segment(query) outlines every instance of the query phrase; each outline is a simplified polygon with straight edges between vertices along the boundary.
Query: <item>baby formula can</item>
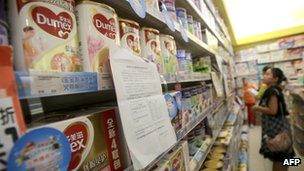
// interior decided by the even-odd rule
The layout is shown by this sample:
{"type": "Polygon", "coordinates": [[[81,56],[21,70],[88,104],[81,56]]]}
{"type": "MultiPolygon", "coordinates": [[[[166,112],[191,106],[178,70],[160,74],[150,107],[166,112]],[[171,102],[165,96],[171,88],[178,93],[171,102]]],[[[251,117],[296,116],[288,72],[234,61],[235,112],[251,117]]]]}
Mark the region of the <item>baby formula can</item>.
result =
{"type": "Polygon", "coordinates": [[[78,39],[76,23],[76,19],[74,13],[74,0],[59,0],[55,1],[47,0],[43,1],[29,0],[26,1],[22,0],[8,0],[9,8],[9,15],[12,41],[15,51],[15,66],[17,70],[30,71],[47,71],[68,72],[81,71],[83,70],[82,63],[82,59],[79,55],[78,39]]]}

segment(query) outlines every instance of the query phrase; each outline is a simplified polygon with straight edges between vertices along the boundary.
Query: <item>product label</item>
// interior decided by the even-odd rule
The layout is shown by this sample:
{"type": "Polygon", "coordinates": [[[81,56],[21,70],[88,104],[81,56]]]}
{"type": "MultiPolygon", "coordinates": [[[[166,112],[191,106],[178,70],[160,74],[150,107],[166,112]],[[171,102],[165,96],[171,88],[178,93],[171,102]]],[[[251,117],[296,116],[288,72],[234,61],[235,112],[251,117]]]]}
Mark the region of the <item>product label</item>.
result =
{"type": "Polygon", "coordinates": [[[101,33],[111,39],[115,39],[116,35],[116,25],[115,20],[116,19],[112,18],[107,19],[104,15],[100,14],[97,14],[93,16],[93,23],[96,29],[101,33]]]}
{"type": "Polygon", "coordinates": [[[78,21],[78,25],[82,57],[84,58],[84,70],[88,72],[98,72],[100,80],[98,82],[100,88],[110,87],[112,86],[112,82],[110,73],[110,69],[108,61],[111,52],[120,45],[119,26],[117,16],[115,11],[111,10],[110,7],[96,5],[88,3],[81,3],[76,6],[78,21]]]}
{"type": "Polygon", "coordinates": [[[62,83],[61,78],[60,76],[50,75],[39,75],[33,74],[32,77],[31,92],[32,95],[38,95],[36,96],[43,95],[58,94],[63,92],[64,91],[64,87],[62,83]]]}
{"type": "Polygon", "coordinates": [[[59,38],[66,39],[69,37],[69,33],[72,31],[73,27],[72,17],[67,13],[66,12],[62,12],[56,15],[55,13],[47,8],[43,7],[37,7],[32,10],[32,17],[36,24],[42,29],[50,34],[59,38]]]}
{"type": "Polygon", "coordinates": [[[144,39],[142,45],[143,57],[148,59],[150,61],[155,63],[160,74],[163,74],[163,60],[161,54],[160,44],[159,33],[155,31],[148,29],[143,29],[141,33],[141,36],[145,38],[144,39]]]}
{"type": "Polygon", "coordinates": [[[139,35],[139,27],[136,25],[132,23],[129,23],[122,21],[120,23],[120,29],[121,43],[122,47],[124,47],[132,51],[134,54],[139,55],[140,55],[141,49],[140,50],[139,35]]]}
{"type": "Polygon", "coordinates": [[[83,71],[82,59],[79,55],[78,43],[78,39],[75,15],[70,11],[55,5],[50,4],[44,1],[31,1],[23,5],[18,16],[21,22],[17,26],[19,31],[13,33],[13,38],[15,43],[14,46],[21,47],[16,49],[16,66],[17,70],[28,71],[45,71],[68,72],[72,72],[83,71]]]}
{"type": "Polygon", "coordinates": [[[170,75],[171,78],[176,73],[177,69],[178,61],[177,63],[176,52],[176,47],[174,39],[171,38],[166,36],[162,36],[161,39],[161,45],[164,63],[164,67],[166,75],[167,74],[170,75]]]}
{"type": "Polygon", "coordinates": [[[106,145],[107,143],[107,148],[109,152],[109,158],[111,170],[121,170],[123,169],[122,164],[122,158],[120,148],[119,140],[119,136],[118,131],[117,124],[114,111],[108,111],[104,113],[103,114],[103,124],[105,127],[104,131],[105,135],[106,145]]]}
{"type": "Polygon", "coordinates": [[[71,170],[76,169],[82,160],[83,156],[83,153],[87,146],[89,136],[89,132],[85,123],[81,122],[75,122],[67,127],[64,131],[64,133],[68,139],[68,141],[69,141],[72,154],[71,163],[70,161],[69,170],[71,170]]]}

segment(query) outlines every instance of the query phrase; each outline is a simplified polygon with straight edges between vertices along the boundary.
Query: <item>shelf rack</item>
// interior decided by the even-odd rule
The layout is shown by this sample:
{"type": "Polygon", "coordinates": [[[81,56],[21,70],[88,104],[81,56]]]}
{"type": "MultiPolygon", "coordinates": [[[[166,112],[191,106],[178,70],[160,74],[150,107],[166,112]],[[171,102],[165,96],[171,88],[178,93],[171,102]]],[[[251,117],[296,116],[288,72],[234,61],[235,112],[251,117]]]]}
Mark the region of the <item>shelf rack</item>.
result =
{"type": "Polygon", "coordinates": [[[215,20],[215,21],[219,26],[219,27],[224,35],[227,37],[225,34],[224,30],[221,25],[217,17],[214,12],[206,1],[205,2],[206,6],[209,10],[213,16],[215,20]]]}
{"type": "Polygon", "coordinates": [[[304,59],[301,57],[296,57],[292,58],[289,58],[276,60],[266,61],[258,62],[259,65],[264,64],[274,63],[285,62],[297,60],[304,59]]]}
{"type": "MultiPolygon", "coordinates": [[[[209,26],[211,25],[207,22],[205,20],[201,11],[196,6],[192,0],[177,0],[176,3],[179,7],[180,6],[184,7],[188,11],[192,11],[192,13],[191,13],[195,18],[199,19],[199,20],[202,24],[204,26],[210,30],[216,37],[224,48],[232,55],[233,55],[233,51],[232,53],[229,47],[228,48],[227,42],[225,42],[215,30],[215,29],[209,26]]],[[[207,4],[206,6],[208,6],[207,4]]]]}
{"type": "MultiPolygon", "coordinates": [[[[178,145],[181,140],[185,138],[186,135],[190,132],[200,123],[209,115],[211,115],[215,113],[225,104],[224,100],[220,101],[217,106],[215,106],[211,107],[204,112],[197,118],[192,122],[188,123],[189,124],[178,133],[177,134],[177,142],[159,156],[153,161],[145,168],[142,170],[150,170],[167,154],[177,145],[178,145]]],[[[134,170],[134,169],[131,165],[129,168],[125,169],[125,171],[129,171],[134,170]]]]}
{"type": "MultiPolygon", "coordinates": [[[[100,75],[95,72],[82,72],[50,73],[38,73],[32,74],[21,72],[15,72],[16,78],[18,84],[19,98],[22,99],[35,98],[75,94],[96,92],[108,90],[113,90],[112,79],[107,77],[107,84],[102,84],[100,80],[100,75]]],[[[170,84],[191,82],[206,81],[211,80],[210,74],[196,73],[178,73],[173,79],[161,79],[162,84],[170,84]]]]}
{"type": "MultiPolygon", "coordinates": [[[[16,76],[19,87],[18,87],[20,99],[27,99],[72,94],[96,92],[107,90],[112,90],[111,85],[106,86],[104,85],[100,85],[100,75],[97,73],[89,72],[67,73],[39,73],[33,76],[26,73],[16,72],[16,76]],[[46,80],[42,78],[48,78],[50,82],[55,83],[49,86],[46,80]],[[48,91],[44,86],[48,85],[48,91]],[[41,90],[34,88],[41,87],[41,90]]],[[[188,50],[190,50],[194,56],[205,55],[210,55],[214,57],[217,53],[205,43],[186,30],[185,31],[188,38],[188,43],[184,40],[181,33],[182,31],[180,25],[175,22],[175,31],[171,31],[167,26],[164,17],[161,12],[148,10],[145,19],[141,18],[136,15],[131,8],[128,2],[123,0],[103,0],[102,3],[106,3],[116,9],[118,16],[126,16],[138,22],[141,26],[157,28],[162,34],[168,34],[176,38],[177,44],[188,50]]],[[[195,12],[194,15],[205,26],[214,34],[224,48],[232,55],[233,54],[225,41],[205,20],[201,12],[191,0],[180,0],[177,2],[184,4],[187,9],[195,12]]],[[[204,119],[208,115],[216,113],[224,105],[224,101],[221,101],[215,109],[211,108],[207,110],[193,122],[188,125],[184,129],[178,136],[178,142],[180,141],[204,119]]],[[[187,82],[202,81],[211,80],[210,75],[202,74],[196,75],[184,76],[178,75],[175,81],[170,80],[166,81],[170,83],[187,82]]],[[[157,162],[174,147],[165,152],[149,165],[149,167],[153,167],[157,162]]],[[[215,135],[209,149],[210,150],[214,142],[220,131],[220,129],[213,134],[215,135]]],[[[220,124],[222,127],[226,119],[225,117],[220,124]]]]}
{"type": "Polygon", "coordinates": [[[199,171],[206,158],[214,144],[223,126],[229,115],[228,114],[221,120],[219,125],[220,125],[219,129],[216,130],[213,134],[213,136],[211,142],[208,147],[207,150],[201,151],[204,150],[200,148],[196,154],[195,154],[193,158],[190,162],[190,166],[191,164],[191,163],[195,162],[195,160],[198,162],[194,168],[193,170],[189,169],[192,171],[199,171]]]}
{"type": "Polygon", "coordinates": [[[149,9],[147,10],[145,18],[141,18],[137,16],[133,10],[131,8],[128,2],[124,0],[103,0],[102,3],[109,5],[115,9],[118,14],[118,16],[127,16],[133,20],[134,20],[139,23],[141,27],[151,27],[156,29],[160,31],[160,33],[164,34],[168,34],[172,36],[177,40],[177,44],[183,47],[183,48],[191,50],[191,52],[194,56],[205,55],[207,54],[213,56],[215,55],[215,51],[211,49],[208,45],[201,40],[200,40],[186,30],[185,31],[188,37],[189,41],[190,42],[184,42],[186,41],[182,38],[181,31],[182,28],[180,26],[177,22],[174,22],[175,30],[175,31],[170,30],[167,25],[165,21],[165,19],[163,15],[160,11],[152,10],[154,9],[149,9]]]}

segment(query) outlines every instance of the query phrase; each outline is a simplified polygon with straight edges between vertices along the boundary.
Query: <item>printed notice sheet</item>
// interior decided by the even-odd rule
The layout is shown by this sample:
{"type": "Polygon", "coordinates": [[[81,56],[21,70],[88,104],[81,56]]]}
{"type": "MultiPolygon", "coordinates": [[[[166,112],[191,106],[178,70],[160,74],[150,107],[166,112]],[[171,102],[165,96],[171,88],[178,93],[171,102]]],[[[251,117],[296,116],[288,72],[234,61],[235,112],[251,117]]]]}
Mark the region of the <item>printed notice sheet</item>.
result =
{"type": "Polygon", "coordinates": [[[147,166],[160,155],[167,150],[174,144],[176,143],[176,136],[173,128],[171,124],[166,103],[163,96],[159,74],[158,74],[156,65],[145,61],[139,57],[135,56],[130,52],[124,49],[120,49],[111,54],[110,62],[113,78],[123,129],[135,170],[143,169],[147,166]]]}

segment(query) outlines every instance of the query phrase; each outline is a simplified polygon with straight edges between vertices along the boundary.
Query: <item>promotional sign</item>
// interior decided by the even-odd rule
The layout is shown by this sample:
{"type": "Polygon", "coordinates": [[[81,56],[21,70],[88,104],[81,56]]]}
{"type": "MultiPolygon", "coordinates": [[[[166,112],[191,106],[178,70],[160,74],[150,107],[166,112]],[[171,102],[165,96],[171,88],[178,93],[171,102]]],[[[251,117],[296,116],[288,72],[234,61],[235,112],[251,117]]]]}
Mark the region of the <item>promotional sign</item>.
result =
{"type": "Polygon", "coordinates": [[[27,133],[18,140],[14,145],[9,156],[8,165],[8,171],[25,170],[53,170],[66,171],[69,165],[71,157],[71,152],[70,145],[67,138],[63,133],[56,129],[52,128],[41,128],[39,129],[33,130],[27,133]]]}
{"type": "Polygon", "coordinates": [[[12,59],[12,51],[11,47],[7,46],[0,46],[0,71],[1,75],[0,84],[0,170],[7,170],[7,162],[8,154],[12,147],[14,143],[18,138],[25,130],[26,128],[23,117],[18,97],[14,74],[13,70],[12,59]]]}

